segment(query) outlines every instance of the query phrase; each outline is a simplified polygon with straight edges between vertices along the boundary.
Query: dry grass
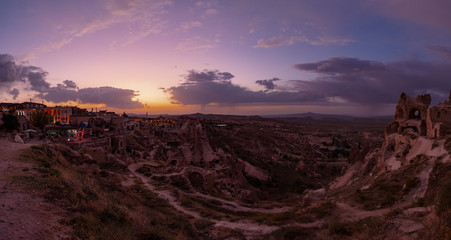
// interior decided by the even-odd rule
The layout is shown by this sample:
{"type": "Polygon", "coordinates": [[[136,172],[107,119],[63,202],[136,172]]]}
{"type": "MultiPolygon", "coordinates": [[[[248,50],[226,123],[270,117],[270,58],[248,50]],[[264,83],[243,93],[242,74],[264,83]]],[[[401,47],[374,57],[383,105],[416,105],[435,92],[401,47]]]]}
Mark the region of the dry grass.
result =
{"type": "Polygon", "coordinates": [[[420,179],[416,177],[418,170],[423,168],[426,158],[419,156],[414,164],[402,168],[396,171],[384,173],[378,176],[368,189],[362,190],[356,189],[353,195],[354,202],[362,205],[365,210],[373,210],[379,208],[392,207],[397,201],[402,201],[404,196],[414,189],[420,184],[420,179]]]}
{"type": "Polygon", "coordinates": [[[301,227],[296,226],[293,226],[289,227],[284,227],[269,234],[265,237],[265,239],[270,240],[295,240],[308,239],[312,239],[313,235],[311,231],[308,230],[301,227]]]}
{"type": "Polygon", "coordinates": [[[33,148],[27,155],[36,163],[39,174],[33,177],[16,177],[16,181],[31,189],[37,190],[47,200],[66,210],[66,216],[62,222],[73,228],[73,238],[78,239],[197,239],[201,238],[196,232],[191,221],[187,217],[176,212],[168,203],[146,188],[139,182],[129,187],[121,186],[121,175],[114,172],[109,171],[107,175],[101,175],[98,166],[92,165],[88,168],[80,166],[68,157],[69,152],[65,150],[60,151],[46,145],[33,148]]]}
{"type": "Polygon", "coordinates": [[[447,137],[445,144],[445,149],[448,150],[449,153],[451,153],[451,137],[447,137]]]}
{"type": "Polygon", "coordinates": [[[301,210],[301,212],[296,215],[296,220],[302,223],[306,223],[316,221],[314,220],[322,219],[329,216],[333,215],[333,213],[336,208],[336,204],[332,202],[328,201],[324,202],[319,205],[312,206],[301,210]]]}
{"type": "Polygon", "coordinates": [[[333,236],[335,240],[336,239],[344,239],[348,238],[353,239],[370,239],[374,237],[384,227],[385,223],[384,218],[374,217],[368,217],[361,220],[354,222],[341,222],[339,218],[335,218],[328,223],[328,228],[329,236],[333,236]]]}

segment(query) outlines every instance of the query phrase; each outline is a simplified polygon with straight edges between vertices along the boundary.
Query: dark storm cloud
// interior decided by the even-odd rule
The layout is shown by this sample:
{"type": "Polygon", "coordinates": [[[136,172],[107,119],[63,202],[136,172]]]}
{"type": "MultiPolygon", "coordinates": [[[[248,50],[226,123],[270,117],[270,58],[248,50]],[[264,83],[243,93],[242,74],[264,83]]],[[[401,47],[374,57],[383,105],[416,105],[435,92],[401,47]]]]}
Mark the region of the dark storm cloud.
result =
{"type": "Polygon", "coordinates": [[[449,93],[451,86],[451,70],[451,65],[446,63],[427,62],[415,61],[406,61],[390,62],[386,63],[374,61],[362,60],[354,58],[331,58],[326,60],[313,63],[299,64],[293,65],[298,70],[314,72],[320,74],[317,78],[311,81],[292,81],[297,89],[321,93],[331,97],[341,97],[349,102],[369,104],[390,103],[395,103],[401,91],[411,95],[430,93],[435,101],[440,100],[449,93]]]}
{"type": "Polygon", "coordinates": [[[44,91],[49,88],[50,85],[45,79],[48,73],[40,68],[32,66],[27,66],[22,64],[18,64],[14,61],[14,57],[8,54],[0,54],[0,87],[6,90],[12,95],[14,99],[18,97],[19,92],[16,88],[17,91],[11,90],[12,85],[19,82],[25,82],[30,84],[31,90],[40,92],[44,91]]]}
{"type": "Polygon", "coordinates": [[[187,76],[186,81],[180,85],[163,90],[169,93],[174,103],[178,103],[188,105],[205,105],[215,103],[222,105],[228,105],[254,103],[273,103],[278,104],[283,103],[304,102],[321,101],[324,97],[314,92],[313,93],[300,91],[293,92],[283,91],[274,91],[270,92],[260,91],[252,91],[238,85],[234,84],[230,81],[232,74],[228,73],[227,81],[216,77],[210,77],[208,81],[204,80],[200,81],[192,81],[190,77],[192,72],[195,72],[199,76],[211,76],[211,72],[220,73],[217,70],[211,71],[206,70],[202,72],[191,71],[187,76]]]}
{"type": "Polygon", "coordinates": [[[47,101],[58,103],[70,101],[77,101],[78,95],[78,93],[76,87],[77,87],[76,83],[70,80],[66,80],[61,84],[57,84],[57,86],[48,88],[45,92],[42,92],[37,95],[38,97],[47,101]]]}
{"type": "Polygon", "coordinates": [[[77,101],[83,104],[105,104],[106,106],[125,109],[132,109],[145,107],[142,103],[132,99],[138,95],[135,90],[116,88],[107,86],[91,88],[77,88],[75,82],[67,80],[62,84],[58,84],[57,87],[51,87],[44,93],[40,94],[37,96],[48,101],[57,103],[71,101],[77,101]]]}
{"type": "Polygon", "coordinates": [[[330,74],[342,74],[365,73],[379,71],[383,71],[386,67],[384,63],[372,61],[364,60],[360,60],[356,58],[330,58],[330,59],[313,63],[297,64],[294,66],[296,69],[315,72],[319,73],[330,74]]]}
{"type": "MultiPolygon", "coordinates": [[[[295,69],[311,72],[318,74],[316,78],[309,80],[290,80],[283,86],[276,87],[273,82],[278,78],[256,81],[257,84],[265,86],[267,90],[263,91],[253,91],[235,84],[230,81],[190,81],[187,77],[185,83],[164,90],[171,95],[173,102],[188,105],[202,105],[213,104],[226,105],[262,103],[279,105],[286,104],[309,105],[363,104],[369,106],[374,106],[382,104],[394,104],[398,99],[401,91],[413,96],[420,94],[431,93],[434,104],[447,98],[451,85],[451,64],[444,63],[413,61],[382,62],[356,59],[357,58],[332,58],[322,61],[294,65],[295,69]]],[[[200,74],[204,72],[196,72],[200,74]]]]}
{"type": "Polygon", "coordinates": [[[231,105],[243,103],[279,103],[308,102],[315,101],[321,99],[322,97],[315,93],[299,92],[275,92],[253,91],[247,89],[229,82],[204,82],[190,85],[181,85],[167,89],[166,91],[170,93],[174,103],[179,103],[187,105],[205,105],[213,103],[217,103],[221,105],[231,105]]]}
{"type": "Polygon", "coordinates": [[[10,91],[9,90],[9,94],[11,94],[12,95],[14,100],[16,100],[16,98],[17,98],[19,94],[19,90],[15,88],[13,89],[10,91]]]}
{"type": "Polygon", "coordinates": [[[433,51],[442,55],[446,57],[450,60],[451,60],[451,47],[442,46],[438,45],[432,45],[434,46],[430,46],[429,49],[433,50],[433,51]]]}
{"type": "MultiPolygon", "coordinates": [[[[73,101],[88,104],[104,104],[109,107],[124,108],[129,109],[145,107],[142,103],[132,98],[138,96],[137,92],[133,90],[117,88],[106,86],[94,88],[78,88],[76,83],[71,80],[66,80],[59,84],[55,87],[51,87],[50,83],[45,80],[49,73],[38,67],[25,65],[16,63],[14,57],[8,54],[0,54],[0,91],[4,91],[12,95],[14,100],[18,97],[20,92],[17,88],[12,88],[15,83],[26,83],[30,86],[29,90],[37,92],[36,96],[40,98],[51,102],[58,103],[73,101]]],[[[227,73],[216,73],[219,79],[225,79],[228,77],[227,73]]]]}
{"type": "Polygon", "coordinates": [[[70,80],[67,80],[63,81],[63,84],[59,84],[56,86],[69,89],[73,89],[77,88],[77,84],[74,81],[70,80]]]}
{"type": "Polygon", "coordinates": [[[100,104],[105,103],[109,106],[117,108],[130,109],[141,108],[145,106],[140,102],[131,99],[139,95],[134,90],[117,88],[106,86],[105,87],[89,88],[78,89],[78,100],[82,103],[87,103],[100,104]]]}
{"type": "Polygon", "coordinates": [[[206,70],[202,71],[190,70],[186,76],[185,77],[186,82],[189,83],[201,82],[222,81],[227,81],[233,78],[234,77],[231,73],[225,72],[220,72],[217,70],[206,70]]]}
{"type": "Polygon", "coordinates": [[[271,78],[273,79],[258,80],[255,82],[259,85],[264,86],[266,90],[272,90],[276,87],[275,86],[274,82],[276,81],[278,81],[281,79],[277,78],[271,78]]]}
{"type": "Polygon", "coordinates": [[[50,87],[50,83],[48,83],[45,79],[48,73],[44,71],[40,70],[42,69],[31,67],[33,68],[27,67],[26,66],[27,72],[29,69],[33,69],[35,71],[31,72],[31,71],[27,73],[27,77],[29,82],[31,86],[31,90],[39,92],[44,92],[50,87]]]}
{"type": "Polygon", "coordinates": [[[15,64],[13,60],[14,60],[12,56],[7,54],[0,54],[0,86],[3,87],[8,87],[8,89],[10,85],[16,81],[20,80],[20,76],[19,78],[20,73],[20,69],[17,69],[17,65],[15,64]]]}

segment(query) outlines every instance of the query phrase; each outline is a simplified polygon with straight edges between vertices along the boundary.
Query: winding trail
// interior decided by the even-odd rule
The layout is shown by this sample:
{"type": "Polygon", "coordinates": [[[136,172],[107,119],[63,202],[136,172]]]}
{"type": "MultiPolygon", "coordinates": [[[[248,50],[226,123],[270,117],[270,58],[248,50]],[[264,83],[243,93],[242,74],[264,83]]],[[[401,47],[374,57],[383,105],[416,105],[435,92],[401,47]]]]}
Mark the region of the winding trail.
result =
{"type": "Polygon", "coordinates": [[[388,213],[391,209],[389,208],[380,209],[371,211],[362,210],[348,205],[348,204],[340,202],[335,203],[340,210],[340,211],[339,215],[342,220],[349,221],[356,221],[369,217],[377,216],[381,216],[388,213]]]}
{"type": "Polygon", "coordinates": [[[204,194],[197,192],[195,193],[184,193],[187,195],[194,196],[206,199],[218,201],[222,203],[222,208],[234,211],[254,212],[261,213],[280,213],[287,212],[293,209],[292,207],[287,206],[285,207],[268,209],[264,208],[252,208],[243,206],[236,202],[223,199],[204,194]]]}
{"type": "MultiPolygon", "coordinates": [[[[137,177],[142,180],[147,188],[151,191],[157,194],[161,198],[167,200],[169,204],[179,211],[183,213],[191,216],[197,219],[202,218],[198,212],[190,210],[182,206],[172,194],[169,190],[160,190],[158,189],[150,183],[153,180],[135,171],[143,164],[141,163],[138,164],[132,164],[128,166],[128,170],[129,169],[133,176],[137,177]]],[[[208,219],[213,222],[214,222],[216,227],[222,227],[234,229],[239,229],[244,231],[248,233],[252,233],[267,234],[272,232],[280,228],[279,226],[272,226],[261,224],[256,223],[246,220],[237,221],[233,222],[225,220],[218,220],[208,219]]],[[[203,197],[207,196],[211,198],[237,207],[237,209],[246,209],[250,210],[251,208],[244,207],[234,202],[212,197],[204,194],[197,195],[203,197]]],[[[253,209],[252,211],[257,212],[260,210],[262,210],[267,212],[273,209],[253,209]]],[[[282,207],[281,209],[276,209],[277,211],[281,211],[282,207]]]]}
{"type": "Polygon", "coordinates": [[[128,168],[132,174],[136,177],[140,178],[146,187],[151,191],[158,194],[159,197],[164,199],[168,201],[171,205],[172,206],[179,211],[191,216],[195,218],[200,218],[200,214],[197,212],[189,210],[180,205],[176,199],[169,190],[159,190],[154,186],[149,183],[150,179],[147,177],[141,174],[136,172],[136,170],[143,164],[132,164],[128,166],[128,168]]]}
{"type": "MultiPolygon", "coordinates": [[[[295,226],[310,228],[319,227],[325,223],[325,219],[320,219],[314,222],[306,223],[297,223],[278,226],[273,226],[257,223],[250,220],[242,220],[233,222],[225,220],[219,220],[207,219],[215,223],[215,227],[222,227],[242,230],[248,234],[248,236],[256,236],[259,234],[268,234],[282,227],[295,226]]],[[[169,204],[179,211],[196,219],[200,219],[202,218],[200,213],[194,210],[189,209],[181,205],[177,199],[173,196],[171,191],[159,189],[152,184],[152,180],[148,177],[136,172],[138,168],[146,163],[136,163],[128,166],[132,176],[141,179],[149,190],[157,194],[161,198],[167,200],[169,204]]],[[[197,192],[195,193],[188,193],[184,192],[185,195],[197,197],[202,199],[213,200],[217,201],[221,203],[220,207],[229,210],[236,211],[262,213],[281,213],[290,211],[293,207],[285,207],[269,209],[263,208],[252,208],[244,206],[236,202],[215,197],[197,192]]],[[[368,211],[353,207],[343,202],[337,202],[338,215],[342,221],[357,221],[369,217],[375,216],[377,217],[382,216],[390,212],[394,208],[387,208],[368,211]]]]}

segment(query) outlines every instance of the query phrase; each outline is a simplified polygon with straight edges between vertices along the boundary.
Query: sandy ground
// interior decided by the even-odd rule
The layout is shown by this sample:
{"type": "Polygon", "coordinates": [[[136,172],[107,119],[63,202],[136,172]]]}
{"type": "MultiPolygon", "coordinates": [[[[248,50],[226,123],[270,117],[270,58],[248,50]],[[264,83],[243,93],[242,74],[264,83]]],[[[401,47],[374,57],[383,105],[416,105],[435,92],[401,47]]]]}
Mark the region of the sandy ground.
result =
{"type": "Polygon", "coordinates": [[[67,227],[57,222],[60,220],[60,210],[37,195],[37,193],[27,190],[17,182],[17,177],[31,177],[39,173],[31,169],[35,167],[30,163],[20,160],[21,152],[34,145],[44,143],[34,139],[26,144],[15,143],[8,139],[0,139],[0,239],[67,239],[67,233],[71,230],[67,227]]]}

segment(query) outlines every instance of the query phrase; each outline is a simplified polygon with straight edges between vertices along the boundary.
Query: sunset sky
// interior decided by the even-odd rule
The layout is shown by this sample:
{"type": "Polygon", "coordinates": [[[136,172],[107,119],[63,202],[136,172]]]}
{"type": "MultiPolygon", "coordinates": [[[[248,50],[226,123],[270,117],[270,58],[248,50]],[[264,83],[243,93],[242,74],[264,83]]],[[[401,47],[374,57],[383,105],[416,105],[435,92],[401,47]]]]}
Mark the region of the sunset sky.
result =
{"type": "Polygon", "coordinates": [[[48,105],[78,105],[84,107],[95,107],[121,112],[158,114],[207,113],[236,114],[273,114],[311,112],[359,115],[391,115],[402,91],[410,95],[430,93],[434,103],[447,99],[451,86],[451,2],[447,0],[272,0],[243,0],[199,1],[177,0],[83,1],[17,0],[0,2],[0,102],[41,101],[48,105]]]}

